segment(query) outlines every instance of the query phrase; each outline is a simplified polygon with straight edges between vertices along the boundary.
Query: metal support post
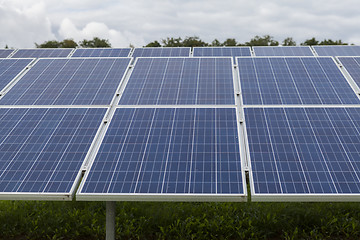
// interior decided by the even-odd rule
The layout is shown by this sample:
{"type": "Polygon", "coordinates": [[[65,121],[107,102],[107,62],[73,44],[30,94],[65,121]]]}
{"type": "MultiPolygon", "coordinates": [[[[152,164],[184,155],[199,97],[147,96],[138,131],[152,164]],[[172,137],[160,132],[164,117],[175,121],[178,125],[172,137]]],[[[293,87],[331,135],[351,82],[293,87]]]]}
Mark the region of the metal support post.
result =
{"type": "Polygon", "coordinates": [[[115,240],[115,222],[116,202],[107,201],[106,204],[106,240],[115,240]]]}

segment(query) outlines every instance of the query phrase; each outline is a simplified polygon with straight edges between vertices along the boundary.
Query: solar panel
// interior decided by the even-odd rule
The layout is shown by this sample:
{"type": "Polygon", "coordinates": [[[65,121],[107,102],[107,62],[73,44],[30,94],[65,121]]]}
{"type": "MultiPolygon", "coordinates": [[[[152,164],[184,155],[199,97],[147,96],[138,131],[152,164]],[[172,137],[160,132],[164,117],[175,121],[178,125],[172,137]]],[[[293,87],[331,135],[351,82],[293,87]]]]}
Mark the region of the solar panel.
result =
{"type": "Polygon", "coordinates": [[[274,57],[270,58],[260,57],[258,58],[237,58],[242,92],[243,102],[248,105],[271,104],[269,105],[278,104],[358,104],[359,100],[354,91],[350,86],[345,78],[332,58],[328,57],[274,57]]]}
{"type": "Polygon", "coordinates": [[[20,80],[0,101],[1,105],[109,105],[130,62],[131,58],[85,58],[83,59],[40,59],[20,80]]]}
{"type": "Polygon", "coordinates": [[[73,49],[69,48],[43,48],[41,49],[18,49],[14,54],[12,57],[13,58],[49,58],[62,57],[66,57],[71,53],[73,49]]]}
{"type": "Polygon", "coordinates": [[[165,48],[160,47],[156,47],[152,48],[153,47],[150,47],[146,48],[135,48],[132,57],[138,58],[136,57],[189,57],[190,55],[190,51],[191,49],[187,47],[163,47],[165,48]]]}
{"type": "Polygon", "coordinates": [[[25,67],[33,61],[33,59],[0,59],[0,92],[6,86],[17,76],[25,69],[25,67]]]}
{"type": "Polygon", "coordinates": [[[295,200],[315,200],[319,201],[340,200],[344,201],[359,200],[360,186],[360,108],[245,108],[246,125],[251,162],[253,200],[278,200],[282,201],[295,200]]]}
{"type": "Polygon", "coordinates": [[[235,108],[153,108],[117,108],[99,151],[78,192],[77,199],[83,200],[87,199],[91,200],[108,199],[112,197],[117,200],[181,200],[212,201],[228,199],[239,202],[244,195],[244,177],[242,172],[239,151],[238,133],[235,108]]]}
{"type": "Polygon", "coordinates": [[[360,88],[360,57],[340,57],[338,58],[342,64],[346,69],[359,88],[360,88]]]}
{"type": "Polygon", "coordinates": [[[255,56],[314,56],[314,55],[309,46],[280,46],[282,47],[276,46],[254,46],[253,49],[255,53],[255,56]]]}
{"type": "Polygon", "coordinates": [[[80,179],[80,168],[82,164],[105,113],[107,109],[83,108],[16,108],[12,109],[6,108],[0,108],[0,199],[29,199],[34,200],[55,199],[59,200],[63,199],[71,199],[71,192],[75,190],[76,179],[80,179]]]}
{"type": "Polygon", "coordinates": [[[217,56],[229,56],[233,57],[242,56],[251,56],[251,54],[250,47],[194,47],[193,52],[193,56],[202,56],[206,57],[217,56]]]}
{"type": "Polygon", "coordinates": [[[360,56],[360,46],[355,46],[339,45],[336,45],[332,46],[313,46],[313,47],[319,56],[360,56]]]}
{"type": "Polygon", "coordinates": [[[231,58],[138,58],[134,68],[120,101],[120,105],[159,105],[163,104],[167,105],[184,104],[234,104],[234,94],[231,58]]]}
{"type": "Polygon", "coordinates": [[[132,48],[78,48],[80,49],[76,49],[74,53],[73,52],[72,57],[128,57],[130,53],[131,49],[132,48]]]}
{"type": "Polygon", "coordinates": [[[10,49],[0,49],[0,58],[6,58],[15,50],[10,49]]]}

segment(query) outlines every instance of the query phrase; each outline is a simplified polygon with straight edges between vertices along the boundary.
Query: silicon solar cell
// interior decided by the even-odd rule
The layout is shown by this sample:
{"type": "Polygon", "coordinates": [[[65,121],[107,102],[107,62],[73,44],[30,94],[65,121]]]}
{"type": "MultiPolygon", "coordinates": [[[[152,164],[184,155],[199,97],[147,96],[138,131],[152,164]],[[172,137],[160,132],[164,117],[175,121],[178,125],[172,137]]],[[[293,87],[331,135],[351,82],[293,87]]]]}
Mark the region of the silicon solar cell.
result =
{"type": "Polygon", "coordinates": [[[10,49],[0,49],[0,58],[6,58],[15,50],[10,49]]]}
{"type": "Polygon", "coordinates": [[[43,48],[45,49],[18,49],[14,54],[12,57],[13,58],[45,58],[66,57],[71,53],[73,49],[69,48],[56,48],[52,49],[48,48],[43,48]]]}
{"type": "Polygon", "coordinates": [[[71,57],[128,57],[130,53],[131,49],[132,48],[80,48],[75,50],[71,57]]]}
{"type": "Polygon", "coordinates": [[[217,56],[229,56],[234,57],[247,56],[251,56],[251,54],[250,47],[194,47],[193,52],[193,56],[202,56],[206,57],[217,56]]]}
{"type": "Polygon", "coordinates": [[[359,88],[360,86],[360,57],[340,57],[338,58],[342,64],[346,69],[350,75],[357,85],[359,88]]]}
{"type": "Polygon", "coordinates": [[[231,58],[138,58],[120,101],[120,105],[153,105],[198,104],[234,104],[234,93],[231,58]]]}
{"type": "Polygon", "coordinates": [[[150,48],[135,48],[132,57],[138,58],[136,57],[189,57],[190,55],[190,51],[191,49],[187,47],[170,47],[162,48],[158,47],[152,48],[148,47],[150,48]]]}
{"type": "Polygon", "coordinates": [[[359,100],[351,87],[335,63],[332,58],[326,57],[319,58],[313,57],[302,57],[298,58],[292,57],[274,57],[270,58],[261,57],[257,58],[237,58],[243,100],[244,104],[251,105],[256,105],[263,104],[267,105],[280,104],[358,104],[359,100]]]}
{"type": "Polygon", "coordinates": [[[344,200],[354,200],[354,195],[345,194],[360,194],[360,113],[360,108],[342,108],[245,108],[246,125],[251,163],[252,181],[254,190],[252,198],[259,200],[316,200],[324,201],[333,199],[344,200]]]}
{"type": "Polygon", "coordinates": [[[273,46],[255,47],[257,46],[253,47],[253,49],[256,57],[257,56],[314,56],[309,46],[283,46],[281,47],[277,46],[273,46]]]}
{"type": "Polygon", "coordinates": [[[244,185],[239,150],[238,134],[235,108],[124,108],[117,108],[112,120],[92,166],[87,174],[77,195],[77,199],[96,199],[114,196],[118,200],[139,200],[143,197],[158,200],[174,199],[201,200],[201,196],[211,196],[212,201],[222,197],[235,197],[234,201],[240,201],[240,195],[244,195],[244,185]]]}
{"type": "Polygon", "coordinates": [[[360,46],[350,46],[344,45],[342,46],[336,45],[334,46],[313,46],[313,47],[319,56],[360,56],[360,46]]]}
{"type": "Polygon", "coordinates": [[[16,108],[12,109],[6,108],[0,108],[0,199],[31,199],[44,200],[46,197],[60,199],[72,198],[69,195],[74,189],[76,183],[75,179],[80,177],[80,168],[107,109],[83,108],[16,108]]]}
{"type": "Polygon", "coordinates": [[[20,80],[0,101],[1,105],[109,105],[130,62],[131,58],[85,58],[83,59],[40,59],[20,80]]]}
{"type": "Polygon", "coordinates": [[[0,59],[0,91],[6,86],[19,74],[25,69],[25,67],[33,61],[33,59],[0,59]]]}

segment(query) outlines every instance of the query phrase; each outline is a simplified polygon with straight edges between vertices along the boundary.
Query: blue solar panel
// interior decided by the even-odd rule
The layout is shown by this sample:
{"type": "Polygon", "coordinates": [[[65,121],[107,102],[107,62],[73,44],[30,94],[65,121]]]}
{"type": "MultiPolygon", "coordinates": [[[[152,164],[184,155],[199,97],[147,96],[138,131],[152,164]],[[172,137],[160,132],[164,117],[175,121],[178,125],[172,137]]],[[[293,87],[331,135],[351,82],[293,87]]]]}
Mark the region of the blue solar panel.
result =
{"type": "Polygon", "coordinates": [[[234,104],[234,93],[231,58],[139,58],[136,63],[134,68],[120,101],[121,105],[157,105],[164,104],[168,105],[181,104],[234,104]]]}
{"type": "Polygon", "coordinates": [[[297,58],[293,57],[284,58],[280,57],[267,58],[263,57],[261,58],[237,58],[239,67],[240,80],[242,91],[242,95],[244,104],[254,105],[263,104],[358,104],[359,100],[354,92],[332,58],[325,57],[321,58],[311,57],[302,57],[297,58]]]}
{"type": "Polygon", "coordinates": [[[206,57],[217,56],[229,56],[234,57],[247,56],[251,56],[251,54],[250,47],[194,47],[193,52],[193,56],[202,56],[206,57]]]}
{"type": "Polygon", "coordinates": [[[190,55],[190,48],[186,47],[169,47],[159,48],[155,47],[157,48],[135,48],[133,53],[132,57],[138,58],[136,57],[189,57],[190,55]]]}
{"type": "MultiPolygon", "coordinates": [[[[251,162],[251,170],[253,178],[254,198],[258,193],[270,196],[288,194],[296,199],[303,194],[310,199],[312,194],[325,195],[360,194],[360,108],[245,108],[246,125],[251,162]]],[[[347,198],[352,196],[344,196],[343,200],[347,198]]],[[[324,201],[327,197],[319,199],[324,201]]]]}
{"type": "MultiPolygon", "coordinates": [[[[3,199],[5,194],[10,193],[31,193],[36,195],[28,195],[22,198],[28,197],[32,199],[43,199],[41,193],[69,193],[74,186],[75,180],[79,175],[80,168],[82,164],[105,113],[107,109],[72,108],[74,109],[56,108],[18,108],[12,109],[4,108],[0,108],[0,198],[3,199]]],[[[13,199],[17,196],[13,194],[13,199]]]]}
{"type": "Polygon", "coordinates": [[[360,57],[339,57],[340,62],[341,62],[348,72],[359,88],[360,88],[360,57]]]}
{"type": "Polygon", "coordinates": [[[18,49],[12,57],[13,58],[49,58],[62,57],[66,57],[70,54],[73,49],[69,48],[63,48],[65,49],[57,48],[52,49],[48,48],[43,48],[45,49],[18,49]]]}
{"type": "MultiPolygon", "coordinates": [[[[213,195],[211,200],[215,200],[218,194],[244,194],[243,181],[239,151],[238,133],[235,108],[220,109],[206,108],[201,109],[169,108],[141,108],[129,109],[117,109],[108,129],[97,156],[90,170],[86,176],[78,198],[82,194],[101,194],[100,197],[109,194],[120,194],[119,198],[134,195],[134,200],[138,199],[136,195],[192,194],[200,195],[209,194],[213,195]]],[[[180,196],[173,195],[174,199],[180,196]]]]}
{"type": "Polygon", "coordinates": [[[15,50],[10,49],[0,49],[0,58],[6,58],[15,50]]]}
{"type": "Polygon", "coordinates": [[[284,46],[280,47],[276,46],[265,46],[263,47],[253,47],[254,53],[255,51],[255,56],[314,56],[314,55],[309,46],[284,46]]]}
{"type": "Polygon", "coordinates": [[[0,59],[0,91],[23,70],[25,69],[25,67],[34,59],[0,59]]]}
{"type": "Polygon", "coordinates": [[[336,45],[334,46],[313,46],[313,47],[319,56],[360,56],[360,46],[348,46],[344,45],[340,46],[336,45]]]}
{"type": "Polygon", "coordinates": [[[93,59],[89,58],[83,59],[40,59],[20,80],[0,101],[1,105],[109,105],[130,62],[131,58],[97,58],[93,59]]]}
{"type": "Polygon", "coordinates": [[[79,48],[81,49],[76,49],[75,51],[72,55],[72,57],[128,57],[130,53],[131,49],[132,48],[79,48]]]}

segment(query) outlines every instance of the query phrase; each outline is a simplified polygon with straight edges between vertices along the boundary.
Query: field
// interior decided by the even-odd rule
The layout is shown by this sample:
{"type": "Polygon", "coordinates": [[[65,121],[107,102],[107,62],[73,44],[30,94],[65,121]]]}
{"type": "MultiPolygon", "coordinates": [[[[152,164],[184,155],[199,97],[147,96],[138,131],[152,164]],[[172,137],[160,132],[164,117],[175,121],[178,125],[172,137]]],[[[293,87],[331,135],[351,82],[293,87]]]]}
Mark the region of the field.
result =
{"type": "MultiPolygon", "coordinates": [[[[118,202],[116,218],[116,239],[360,239],[360,204],[356,203],[180,203],[118,202]]],[[[46,202],[24,201],[0,201],[0,239],[105,239],[105,202],[46,202]]]]}

